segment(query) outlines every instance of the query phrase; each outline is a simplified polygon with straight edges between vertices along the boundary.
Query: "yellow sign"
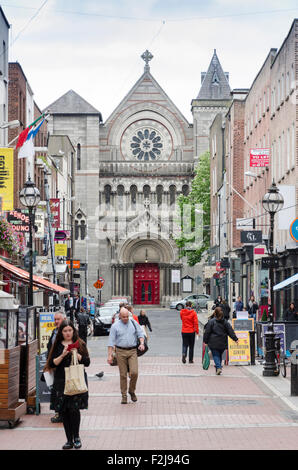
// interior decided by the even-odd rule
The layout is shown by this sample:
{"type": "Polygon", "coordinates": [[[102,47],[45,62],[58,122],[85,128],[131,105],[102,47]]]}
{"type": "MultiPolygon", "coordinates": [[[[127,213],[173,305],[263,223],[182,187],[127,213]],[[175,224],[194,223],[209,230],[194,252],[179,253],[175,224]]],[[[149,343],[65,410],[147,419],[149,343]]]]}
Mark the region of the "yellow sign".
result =
{"type": "Polygon", "coordinates": [[[251,363],[250,346],[250,342],[249,331],[235,331],[236,335],[239,340],[238,344],[233,341],[229,336],[228,339],[228,345],[229,359],[229,363],[234,364],[239,363],[237,364],[251,363]]]}
{"type": "Polygon", "coordinates": [[[67,244],[61,243],[59,244],[55,244],[55,256],[59,256],[66,257],[67,255],[67,244]]]}
{"type": "Polygon", "coordinates": [[[13,199],[14,195],[13,191],[14,185],[13,186],[14,176],[13,172],[14,170],[14,149],[10,148],[0,148],[0,199],[0,210],[4,211],[13,210],[14,208],[14,203],[13,199]]]}
{"type": "Polygon", "coordinates": [[[39,315],[40,319],[39,323],[40,325],[40,354],[42,354],[47,351],[47,345],[51,336],[52,333],[55,328],[54,317],[54,313],[48,312],[44,313],[40,313],[39,315]]]}

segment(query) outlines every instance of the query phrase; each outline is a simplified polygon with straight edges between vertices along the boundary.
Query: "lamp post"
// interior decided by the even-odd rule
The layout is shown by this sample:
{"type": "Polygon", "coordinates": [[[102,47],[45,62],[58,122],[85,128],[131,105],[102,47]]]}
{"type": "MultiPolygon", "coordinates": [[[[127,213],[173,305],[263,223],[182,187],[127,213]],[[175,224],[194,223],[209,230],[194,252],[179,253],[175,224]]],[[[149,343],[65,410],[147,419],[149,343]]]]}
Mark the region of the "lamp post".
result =
{"type": "Polygon", "coordinates": [[[266,350],[263,376],[276,376],[275,351],[274,315],[274,298],[273,300],[274,293],[273,289],[274,279],[274,252],[273,254],[274,246],[274,217],[277,212],[282,209],[284,202],[283,196],[280,193],[274,181],[273,181],[271,186],[263,198],[262,203],[264,210],[270,214],[270,233],[269,244],[270,266],[269,270],[270,290],[270,304],[269,317],[270,321],[267,332],[265,334],[265,348],[266,350]]]}
{"type": "Polygon", "coordinates": [[[36,188],[34,183],[29,176],[24,188],[20,191],[19,195],[20,201],[22,205],[28,208],[29,212],[29,282],[28,303],[29,307],[33,305],[33,239],[32,235],[33,221],[33,211],[40,202],[40,191],[36,188]]]}

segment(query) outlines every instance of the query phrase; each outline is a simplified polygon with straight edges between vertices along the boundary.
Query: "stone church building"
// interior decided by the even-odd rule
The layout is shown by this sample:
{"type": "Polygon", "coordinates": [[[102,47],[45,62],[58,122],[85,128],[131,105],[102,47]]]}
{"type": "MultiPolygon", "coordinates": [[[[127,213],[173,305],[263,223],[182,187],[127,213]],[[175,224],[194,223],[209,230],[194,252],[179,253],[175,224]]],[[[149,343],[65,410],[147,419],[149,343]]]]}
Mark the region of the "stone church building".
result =
{"type": "MultiPolygon", "coordinates": [[[[74,173],[75,177],[74,258],[88,263],[87,292],[97,298],[97,292],[93,285],[100,275],[105,281],[102,291],[102,301],[107,300],[113,296],[129,296],[135,305],[169,305],[170,300],[190,294],[189,290],[183,290],[184,283],[178,281],[187,276],[193,279],[202,274],[200,266],[190,268],[180,255],[174,240],[179,234],[179,227],[177,198],[182,194],[187,195],[191,188],[191,183],[199,156],[209,148],[209,128],[216,114],[227,111],[231,95],[227,73],[224,73],[215,51],[207,72],[201,73],[201,87],[197,96],[192,102],[193,123],[189,123],[151,74],[149,63],[154,56],[147,50],[141,57],[145,63],[143,74],[106,121],[102,120],[101,113],[72,90],[47,107],[50,113],[48,128],[51,135],[68,135],[76,151],[74,173]]],[[[81,280],[81,294],[86,295],[83,274],[81,280]]],[[[192,292],[199,292],[199,286],[193,281],[192,292]]]]}

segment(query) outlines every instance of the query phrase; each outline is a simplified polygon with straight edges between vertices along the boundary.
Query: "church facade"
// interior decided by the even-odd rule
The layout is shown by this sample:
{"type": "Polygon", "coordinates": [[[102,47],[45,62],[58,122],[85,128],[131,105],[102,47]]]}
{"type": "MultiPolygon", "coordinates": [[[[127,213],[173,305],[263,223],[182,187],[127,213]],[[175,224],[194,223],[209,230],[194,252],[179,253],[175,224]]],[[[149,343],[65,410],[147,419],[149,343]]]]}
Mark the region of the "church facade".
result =
{"type": "MultiPolygon", "coordinates": [[[[183,291],[182,277],[188,276],[193,279],[203,274],[200,265],[190,268],[180,254],[174,239],[178,237],[180,228],[177,199],[182,194],[187,195],[191,189],[191,183],[200,154],[208,149],[209,128],[216,114],[227,110],[230,93],[227,74],[223,72],[215,51],[208,70],[202,77],[201,91],[191,104],[195,124],[189,123],[151,74],[149,63],[154,56],[148,50],[141,56],[145,63],[143,74],[106,121],[102,120],[101,113],[71,90],[48,107],[50,113],[49,132],[53,134],[67,134],[76,150],[75,179],[74,250],[74,258],[88,263],[87,292],[96,297],[98,291],[92,286],[100,275],[105,281],[102,291],[102,301],[115,296],[129,296],[134,304],[167,306],[171,300],[191,293],[183,291]]],[[[193,283],[192,292],[198,292],[197,284],[193,283]]],[[[85,294],[82,281],[80,294],[85,294]]]]}

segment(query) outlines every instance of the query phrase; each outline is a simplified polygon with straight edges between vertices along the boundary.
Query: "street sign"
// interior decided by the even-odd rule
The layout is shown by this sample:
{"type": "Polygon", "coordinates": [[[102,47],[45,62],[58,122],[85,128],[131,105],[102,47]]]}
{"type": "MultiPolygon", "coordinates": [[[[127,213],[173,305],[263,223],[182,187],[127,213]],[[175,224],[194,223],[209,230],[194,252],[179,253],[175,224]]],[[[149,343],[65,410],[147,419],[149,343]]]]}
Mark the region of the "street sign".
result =
{"type": "MultiPolygon", "coordinates": [[[[80,267],[80,260],[73,260],[72,265],[73,269],[80,269],[81,265],[80,267]]],[[[66,263],[70,268],[70,260],[67,260],[66,263]]]]}
{"type": "Polygon", "coordinates": [[[296,218],[292,223],[290,227],[290,234],[293,239],[297,242],[298,242],[298,218],[296,218]]]}
{"type": "Polygon", "coordinates": [[[269,257],[267,258],[262,258],[261,261],[261,269],[269,269],[271,267],[273,268],[278,267],[278,260],[277,258],[273,258],[269,257]]]}
{"type": "Polygon", "coordinates": [[[96,289],[101,289],[103,287],[104,283],[105,282],[103,278],[99,278],[93,285],[96,289]]]}
{"type": "Polygon", "coordinates": [[[242,231],[241,234],[241,243],[250,244],[254,244],[261,243],[262,241],[262,231],[255,230],[252,230],[248,231],[242,231]]]}
{"type": "Polygon", "coordinates": [[[228,258],[223,258],[220,263],[221,268],[230,268],[230,262],[228,258]]]}
{"type": "Polygon", "coordinates": [[[61,230],[57,231],[55,231],[54,239],[55,241],[57,240],[61,241],[59,240],[65,240],[67,237],[67,235],[65,231],[61,230]]]}
{"type": "Polygon", "coordinates": [[[66,243],[63,243],[59,244],[55,244],[55,256],[59,256],[66,257],[67,255],[67,245],[66,243]]]}

